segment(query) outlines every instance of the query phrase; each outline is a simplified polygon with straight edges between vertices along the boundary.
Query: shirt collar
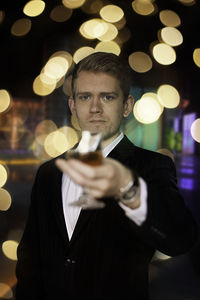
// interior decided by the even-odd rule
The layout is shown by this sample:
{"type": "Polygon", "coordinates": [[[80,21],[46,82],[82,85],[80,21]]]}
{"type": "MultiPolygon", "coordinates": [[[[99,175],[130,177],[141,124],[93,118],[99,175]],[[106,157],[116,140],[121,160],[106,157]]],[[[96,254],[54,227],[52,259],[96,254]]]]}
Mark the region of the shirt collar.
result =
{"type": "Polygon", "coordinates": [[[124,136],[123,132],[121,132],[118,137],[103,149],[102,152],[104,157],[107,157],[110,152],[116,147],[118,143],[122,140],[124,136]]]}

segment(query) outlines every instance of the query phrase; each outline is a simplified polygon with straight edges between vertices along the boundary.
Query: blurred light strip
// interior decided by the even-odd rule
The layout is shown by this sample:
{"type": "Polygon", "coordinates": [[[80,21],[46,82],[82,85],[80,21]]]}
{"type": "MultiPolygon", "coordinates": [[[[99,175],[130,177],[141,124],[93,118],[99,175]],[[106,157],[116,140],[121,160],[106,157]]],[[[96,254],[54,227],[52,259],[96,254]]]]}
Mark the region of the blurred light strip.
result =
{"type": "Polygon", "coordinates": [[[0,160],[0,164],[13,165],[29,165],[41,163],[41,160],[35,159],[12,159],[8,160],[0,160]]]}

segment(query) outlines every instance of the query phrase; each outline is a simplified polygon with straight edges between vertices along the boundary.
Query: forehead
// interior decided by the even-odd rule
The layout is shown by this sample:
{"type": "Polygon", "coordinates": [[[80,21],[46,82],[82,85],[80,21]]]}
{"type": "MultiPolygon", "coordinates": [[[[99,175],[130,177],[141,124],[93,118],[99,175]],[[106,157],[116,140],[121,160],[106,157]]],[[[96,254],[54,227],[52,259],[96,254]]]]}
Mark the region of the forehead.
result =
{"type": "Polygon", "coordinates": [[[113,76],[110,74],[102,72],[82,71],[81,71],[75,81],[75,88],[76,92],[81,91],[109,91],[107,92],[113,91],[120,92],[120,85],[118,79],[113,76]]]}

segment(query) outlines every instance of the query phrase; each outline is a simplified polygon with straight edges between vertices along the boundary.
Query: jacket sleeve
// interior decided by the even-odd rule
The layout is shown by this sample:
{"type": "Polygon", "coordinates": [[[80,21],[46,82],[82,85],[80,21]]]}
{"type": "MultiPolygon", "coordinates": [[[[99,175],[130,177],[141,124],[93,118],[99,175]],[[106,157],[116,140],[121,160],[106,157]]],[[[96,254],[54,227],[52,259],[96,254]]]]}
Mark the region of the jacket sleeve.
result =
{"type": "Polygon", "coordinates": [[[32,190],[31,197],[31,202],[29,210],[29,213],[24,232],[17,251],[18,259],[16,267],[17,284],[16,287],[16,300],[31,300],[35,299],[40,300],[44,299],[43,295],[42,286],[41,270],[40,257],[40,253],[39,236],[37,220],[37,201],[40,201],[36,197],[38,187],[39,177],[37,174],[32,190]]]}
{"type": "MultiPolygon", "coordinates": [[[[179,255],[185,253],[191,249],[197,239],[197,225],[190,211],[186,205],[182,196],[177,186],[176,171],[175,166],[171,158],[160,154],[153,157],[146,172],[141,175],[145,180],[147,184],[147,188],[148,196],[147,201],[148,207],[146,220],[141,227],[137,227],[137,232],[142,239],[156,249],[170,256],[179,255]]],[[[138,168],[138,172],[140,175],[140,171],[138,168]]]]}

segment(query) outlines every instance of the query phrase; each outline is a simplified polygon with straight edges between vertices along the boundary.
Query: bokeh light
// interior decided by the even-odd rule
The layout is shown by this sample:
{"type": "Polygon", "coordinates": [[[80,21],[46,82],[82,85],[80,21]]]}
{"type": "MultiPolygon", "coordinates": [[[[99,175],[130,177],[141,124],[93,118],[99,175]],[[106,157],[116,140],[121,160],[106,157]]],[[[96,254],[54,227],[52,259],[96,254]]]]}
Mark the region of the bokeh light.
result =
{"type": "Polygon", "coordinates": [[[107,24],[107,29],[105,33],[97,37],[100,41],[110,41],[114,39],[115,39],[116,35],[117,37],[118,31],[115,25],[108,23],[107,24]]]}
{"type": "Polygon", "coordinates": [[[59,57],[63,58],[67,61],[68,65],[68,70],[71,66],[73,61],[72,55],[68,52],[63,50],[64,51],[57,51],[50,56],[50,59],[55,57],[59,57]]]}
{"type": "Polygon", "coordinates": [[[112,41],[109,41],[105,42],[100,42],[96,45],[95,50],[95,51],[100,52],[105,52],[112,53],[118,55],[120,54],[121,50],[119,46],[116,42],[112,41]]]}
{"type": "Polygon", "coordinates": [[[151,2],[153,1],[147,0],[134,0],[132,3],[132,7],[134,11],[138,14],[145,16],[149,15],[155,12],[155,5],[151,2]]]}
{"type": "Polygon", "coordinates": [[[191,133],[192,137],[196,142],[200,143],[200,118],[198,118],[192,123],[191,128],[191,133]]]}
{"type": "Polygon", "coordinates": [[[57,125],[51,120],[43,120],[36,126],[35,131],[35,136],[38,143],[42,145],[44,144],[45,139],[49,133],[50,133],[56,130],[57,129],[57,125]]]}
{"type": "Polygon", "coordinates": [[[156,97],[156,94],[150,93],[145,94],[147,95],[144,94],[142,98],[141,98],[136,102],[134,106],[133,113],[136,119],[141,123],[145,124],[149,124],[154,122],[158,120],[161,114],[162,114],[163,108],[160,104],[156,97]]]}
{"type": "Polygon", "coordinates": [[[8,173],[5,166],[1,164],[0,165],[0,187],[3,187],[6,182],[8,177],[8,173]]]}
{"type": "Polygon", "coordinates": [[[59,6],[54,7],[50,13],[50,17],[53,21],[58,22],[64,22],[68,20],[72,15],[72,11],[73,13],[72,9],[70,9],[62,5],[57,5],[59,6]]]}
{"type": "Polygon", "coordinates": [[[160,21],[161,21],[163,25],[171,27],[177,27],[181,25],[181,20],[178,14],[175,12],[171,10],[165,9],[167,10],[164,10],[160,11],[159,15],[160,21]]]}
{"type": "Polygon", "coordinates": [[[200,68],[200,48],[196,48],[193,52],[193,60],[196,65],[200,68]]]}
{"type": "Polygon", "coordinates": [[[66,51],[57,51],[50,57],[40,73],[35,79],[33,83],[33,89],[34,93],[41,96],[45,96],[51,94],[53,91],[64,83],[64,77],[70,67],[71,67],[72,63],[72,57],[70,53],[66,51]]]}
{"type": "Polygon", "coordinates": [[[108,22],[113,23],[120,21],[123,18],[124,14],[123,10],[118,6],[114,5],[107,5],[102,8],[101,7],[100,14],[101,18],[108,22]]]}
{"type": "Polygon", "coordinates": [[[85,22],[80,26],[79,30],[82,36],[88,39],[95,39],[103,35],[107,32],[109,23],[105,22],[105,21],[99,18],[94,18],[96,19],[91,19],[85,22]]]}
{"type": "Polygon", "coordinates": [[[141,52],[137,51],[139,52],[135,52],[131,54],[130,54],[128,59],[130,67],[135,71],[139,73],[144,73],[148,71],[152,68],[152,61],[149,55],[143,52],[141,52]]]}
{"type": "Polygon", "coordinates": [[[81,7],[81,11],[82,9],[85,13],[90,14],[95,14],[99,13],[99,12],[103,6],[103,2],[100,0],[87,0],[81,7]]]}
{"type": "Polygon", "coordinates": [[[11,34],[15,36],[23,36],[27,34],[30,30],[32,25],[31,20],[30,20],[27,18],[21,18],[14,22],[14,23],[11,28],[11,34]]]}
{"type": "Polygon", "coordinates": [[[78,141],[78,137],[76,132],[73,128],[66,126],[61,128],[60,128],[57,130],[48,134],[44,142],[44,148],[47,154],[51,157],[56,157],[60,155],[74,146],[78,141]]]}
{"type": "Polygon", "coordinates": [[[0,210],[2,211],[6,211],[10,208],[12,200],[11,201],[11,196],[8,191],[2,188],[0,188],[0,210]]]}
{"type": "Polygon", "coordinates": [[[17,259],[17,248],[19,243],[13,240],[8,240],[4,242],[3,242],[2,246],[2,250],[4,254],[8,259],[16,261],[17,259]]]}
{"type": "Polygon", "coordinates": [[[8,91],[4,89],[0,89],[0,113],[7,111],[11,104],[11,97],[8,91]]]}
{"type": "Polygon", "coordinates": [[[28,1],[25,5],[23,9],[24,14],[31,17],[35,17],[38,16],[44,11],[45,7],[45,2],[40,0],[36,0],[32,1],[28,1]]]}
{"type": "Polygon", "coordinates": [[[163,65],[169,65],[175,62],[176,58],[176,53],[174,49],[171,46],[164,43],[159,43],[155,45],[154,45],[152,50],[154,59],[159,63],[163,65]]]}
{"type": "Polygon", "coordinates": [[[174,108],[178,106],[180,101],[180,97],[179,93],[176,88],[170,85],[166,84],[164,84],[159,87],[157,91],[158,98],[160,102],[164,107],[169,108],[174,108]]]}
{"type": "Polygon", "coordinates": [[[62,0],[62,4],[68,8],[73,9],[79,8],[80,7],[84,4],[86,0],[62,0]]]}
{"type": "Polygon", "coordinates": [[[69,66],[68,61],[65,57],[58,56],[54,56],[49,59],[44,67],[44,73],[48,74],[46,75],[55,79],[58,80],[65,75],[67,71],[69,66]]]}
{"type": "MultiPolygon", "coordinates": [[[[45,83],[41,80],[40,73],[35,79],[33,83],[33,89],[34,93],[41,96],[45,96],[51,94],[54,90],[56,86],[56,83],[55,82],[50,84],[43,84],[45,83]]],[[[44,77],[41,78],[44,79],[44,77]]]]}
{"type": "Polygon", "coordinates": [[[178,0],[179,2],[185,5],[186,5],[190,6],[195,4],[197,2],[194,0],[178,0]]]}
{"type": "Polygon", "coordinates": [[[168,44],[173,47],[181,45],[183,42],[183,37],[180,31],[177,29],[173,27],[166,27],[161,29],[161,37],[163,41],[164,42],[168,44]]]}
{"type": "Polygon", "coordinates": [[[82,47],[76,50],[73,56],[73,59],[76,64],[81,60],[91,54],[95,52],[94,48],[85,46],[86,47],[82,47]]]}

